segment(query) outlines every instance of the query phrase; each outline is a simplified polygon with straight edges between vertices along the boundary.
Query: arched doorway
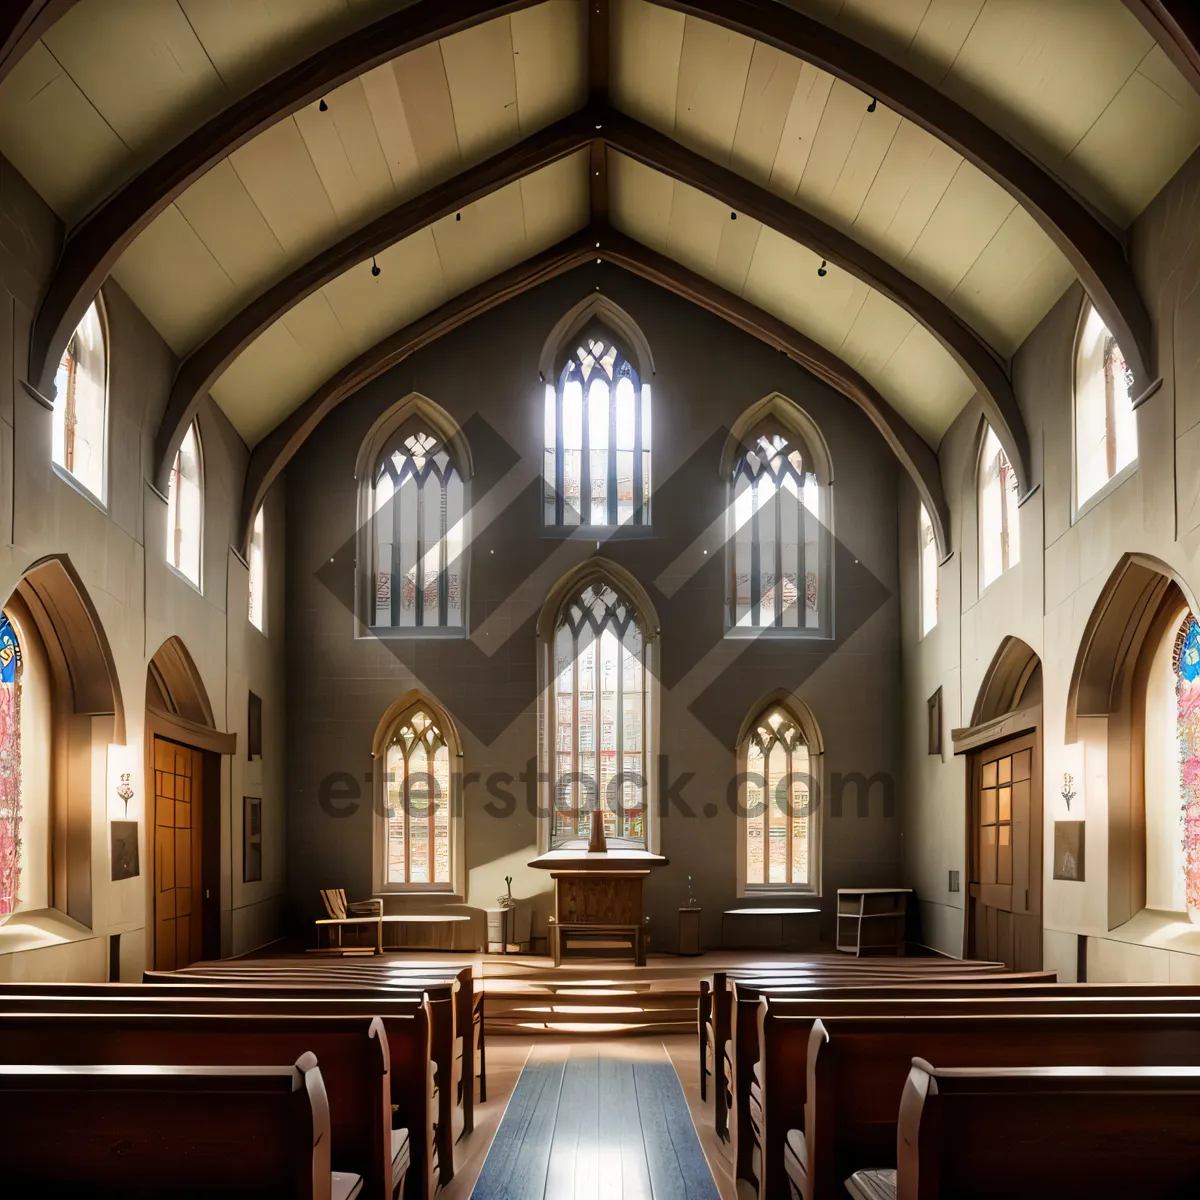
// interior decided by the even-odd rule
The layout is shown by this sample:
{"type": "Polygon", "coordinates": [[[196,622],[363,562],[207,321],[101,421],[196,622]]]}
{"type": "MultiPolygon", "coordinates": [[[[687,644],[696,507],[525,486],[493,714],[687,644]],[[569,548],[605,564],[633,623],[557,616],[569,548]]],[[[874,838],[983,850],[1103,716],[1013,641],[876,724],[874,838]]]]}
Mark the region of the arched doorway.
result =
{"type": "Polygon", "coordinates": [[[967,754],[967,886],[964,910],[964,955],[1005,963],[1011,970],[1040,970],[1042,963],[1042,867],[1043,839],[1042,764],[1042,684],[1040,659],[1024,641],[1008,636],[1000,644],[979,689],[969,728],[953,731],[955,753],[967,754]]]}
{"type": "Polygon", "coordinates": [[[146,733],[148,794],[154,799],[151,820],[153,870],[150,874],[154,918],[153,967],[162,970],[177,969],[199,959],[220,956],[220,941],[221,755],[234,753],[236,737],[216,730],[208,695],[190,654],[181,640],[173,636],[161,646],[148,664],[146,690],[146,733]]]}

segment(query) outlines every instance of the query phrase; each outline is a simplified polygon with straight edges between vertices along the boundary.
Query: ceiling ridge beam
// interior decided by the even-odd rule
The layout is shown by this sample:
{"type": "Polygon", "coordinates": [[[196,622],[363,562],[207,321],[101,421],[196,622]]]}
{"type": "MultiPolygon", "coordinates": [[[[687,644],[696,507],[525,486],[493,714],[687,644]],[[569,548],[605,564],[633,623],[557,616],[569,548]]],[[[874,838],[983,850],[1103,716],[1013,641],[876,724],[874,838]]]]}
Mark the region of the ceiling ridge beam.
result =
{"type": "Polygon", "coordinates": [[[176,452],[204,396],[231,364],[256,338],[291,309],[341,274],[468,205],[592,145],[597,120],[584,108],[395,207],[320,252],[255,297],[198,346],[180,364],[155,438],[154,482],[164,492],[176,452]]]}
{"type": "Polygon", "coordinates": [[[651,0],[655,4],[720,25],[806,61],[874,98],[945,143],[1002,187],[1030,213],[1072,265],[1102,319],[1118,341],[1135,378],[1134,394],[1141,394],[1153,381],[1155,367],[1153,325],[1126,255],[1121,234],[1089,204],[1040,163],[969,110],[884,55],[817,20],[773,0],[651,0]]]}
{"type": "Polygon", "coordinates": [[[301,446],[330,411],[355,392],[414,353],[474,318],[596,257],[597,234],[587,226],[547,250],[465,292],[380,341],[326,380],[300,405],[253,447],[247,471],[239,521],[237,547],[247,555],[254,517],[272,484],[301,446]]]}
{"type": "Polygon", "coordinates": [[[77,0],[9,0],[0,9],[0,81],[4,80],[15,65],[51,27],[73,7],[77,0]]]}
{"type": "Polygon", "coordinates": [[[1005,365],[978,333],[941,300],[903,272],[849,236],[804,209],[630,117],[611,110],[603,115],[603,135],[611,148],[660,173],[699,190],[807,248],[881,293],[907,312],[937,339],[975,387],[985,412],[1017,474],[1022,496],[1031,489],[1029,436],[1005,365]]]}
{"type": "Polygon", "coordinates": [[[329,378],[253,448],[246,477],[238,531],[238,545],[245,555],[255,515],[272,484],[324,418],[339,404],[398,363],[471,319],[595,258],[610,262],[696,304],[778,350],[843,395],[866,413],[913,481],[930,516],[941,558],[950,554],[949,517],[936,454],[898,412],[856,371],[830,351],[743,299],[610,228],[594,224],[547,251],[464,294],[380,342],[329,378]]]}
{"type": "Polygon", "coordinates": [[[1194,0],[1122,0],[1155,39],[1192,88],[1200,94],[1200,9],[1194,0]]]}
{"type": "Polygon", "coordinates": [[[915,484],[930,517],[941,560],[949,555],[949,514],[936,453],[895,408],[857,371],[835,354],[780,319],[632,238],[610,229],[600,233],[597,255],[703,308],[779,351],[855,404],[866,414],[915,484]]]}
{"type": "Polygon", "coordinates": [[[420,0],[351,33],[276,76],[222,110],[106,197],[69,232],[56,270],[39,309],[30,342],[29,381],[43,396],[53,399],[55,372],[69,339],[117,261],[140,232],[209,169],[268,128],[373,67],[468,28],[534,6],[540,0],[420,0]]]}

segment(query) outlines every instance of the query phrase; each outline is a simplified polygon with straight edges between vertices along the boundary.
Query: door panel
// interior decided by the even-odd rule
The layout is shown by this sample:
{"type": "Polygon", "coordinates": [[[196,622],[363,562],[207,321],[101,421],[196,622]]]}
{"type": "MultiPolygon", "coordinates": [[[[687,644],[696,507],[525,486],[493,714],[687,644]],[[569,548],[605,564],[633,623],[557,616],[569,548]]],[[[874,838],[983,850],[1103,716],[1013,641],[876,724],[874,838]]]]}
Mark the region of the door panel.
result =
{"type": "Polygon", "coordinates": [[[194,833],[201,828],[200,806],[203,757],[201,751],[156,737],[154,741],[155,787],[155,965],[159,969],[178,969],[201,957],[200,937],[201,923],[195,910],[196,889],[201,886],[201,839],[194,833]]]}
{"type": "Polygon", "coordinates": [[[1029,970],[1041,968],[1041,902],[1042,812],[1039,736],[1035,732],[976,751],[970,760],[969,847],[970,878],[968,926],[968,953],[975,957],[1004,962],[1012,969],[1029,970]]]}

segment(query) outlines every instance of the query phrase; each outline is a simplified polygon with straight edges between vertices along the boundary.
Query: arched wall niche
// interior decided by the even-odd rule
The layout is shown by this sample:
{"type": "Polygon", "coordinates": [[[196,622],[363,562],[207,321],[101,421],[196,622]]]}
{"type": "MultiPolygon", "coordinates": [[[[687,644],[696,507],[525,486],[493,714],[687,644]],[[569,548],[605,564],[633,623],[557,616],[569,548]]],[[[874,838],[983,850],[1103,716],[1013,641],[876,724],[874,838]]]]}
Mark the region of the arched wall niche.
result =
{"type": "Polygon", "coordinates": [[[87,928],[92,926],[92,845],[94,764],[105,759],[109,743],[124,744],[126,737],[124,707],[113,656],[100,619],[84,586],[67,555],[57,555],[38,560],[25,571],[8,601],[23,625],[33,630],[46,664],[50,687],[50,729],[47,733],[49,782],[49,833],[46,846],[28,850],[45,854],[48,860],[48,899],[52,906],[87,928]]]}
{"type": "Polygon", "coordinates": [[[169,714],[211,729],[215,728],[212,707],[195,663],[183,642],[174,636],[165,641],[152,658],[147,669],[146,704],[169,714]]]}
{"type": "Polygon", "coordinates": [[[1107,784],[1108,856],[1107,877],[1107,928],[1123,925],[1146,906],[1146,862],[1145,735],[1147,687],[1156,649],[1186,607],[1196,613],[1195,599],[1188,584],[1168,563],[1148,555],[1125,554],[1111,573],[1087,621],[1077,654],[1068,690],[1064,735],[1068,745],[1082,740],[1104,754],[1107,784]]]}
{"type": "Polygon", "coordinates": [[[548,336],[539,359],[539,376],[544,383],[555,386],[567,359],[573,354],[578,338],[593,326],[602,326],[617,340],[619,347],[636,370],[642,384],[648,384],[655,372],[654,359],[648,342],[634,319],[623,309],[598,291],[585,298],[560,318],[548,336]]]}
{"type": "Polygon", "coordinates": [[[1003,639],[994,656],[978,693],[972,713],[971,725],[978,726],[1025,708],[1032,708],[1041,704],[1041,666],[1039,656],[1021,639],[1010,635],[1003,639]]]}

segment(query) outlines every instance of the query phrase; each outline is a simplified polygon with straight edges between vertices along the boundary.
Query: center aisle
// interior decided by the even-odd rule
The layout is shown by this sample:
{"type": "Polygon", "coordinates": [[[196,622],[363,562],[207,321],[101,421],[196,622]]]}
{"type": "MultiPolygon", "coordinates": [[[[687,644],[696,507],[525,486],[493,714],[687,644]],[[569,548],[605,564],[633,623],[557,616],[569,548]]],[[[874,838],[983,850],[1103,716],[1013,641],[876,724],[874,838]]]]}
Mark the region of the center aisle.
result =
{"type": "Polygon", "coordinates": [[[637,1200],[719,1200],[719,1194],[698,1138],[681,1082],[661,1042],[649,1039],[623,1039],[610,1042],[537,1042],[531,1048],[472,1193],[473,1200],[589,1200],[601,1196],[637,1200]]]}

